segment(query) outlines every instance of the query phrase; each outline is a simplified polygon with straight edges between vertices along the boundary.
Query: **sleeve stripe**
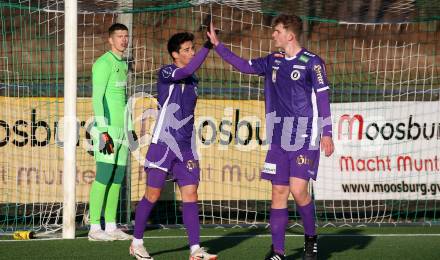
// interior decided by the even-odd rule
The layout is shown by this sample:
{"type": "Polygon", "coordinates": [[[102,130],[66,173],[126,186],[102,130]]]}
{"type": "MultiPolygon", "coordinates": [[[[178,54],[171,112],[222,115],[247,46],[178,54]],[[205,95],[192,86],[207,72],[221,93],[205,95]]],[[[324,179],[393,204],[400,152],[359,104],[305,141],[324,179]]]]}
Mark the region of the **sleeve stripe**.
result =
{"type": "Polygon", "coordinates": [[[175,76],[175,72],[180,68],[175,69],[172,73],[172,77],[174,78],[175,76]]]}
{"type": "Polygon", "coordinates": [[[329,89],[329,86],[325,86],[327,87],[324,87],[317,89],[317,92],[321,92],[326,90],[329,89]]]}
{"type": "Polygon", "coordinates": [[[312,118],[312,130],[311,137],[310,141],[312,146],[316,146],[317,145],[318,135],[318,118],[319,114],[318,110],[317,99],[315,92],[315,91],[312,90],[311,96],[312,110],[313,117],[312,118]]]}
{"type": "Polygon", "coordinates": [[[156,123],[154,131],[152,138],[152,143],[156,143],[158,142],[163,125],[167,107],[174,88],[174,84],[171,84],[169,88],[169,93],[167,98],[163,105],[163,106],[160,111],[159,117],[156,123]]]}

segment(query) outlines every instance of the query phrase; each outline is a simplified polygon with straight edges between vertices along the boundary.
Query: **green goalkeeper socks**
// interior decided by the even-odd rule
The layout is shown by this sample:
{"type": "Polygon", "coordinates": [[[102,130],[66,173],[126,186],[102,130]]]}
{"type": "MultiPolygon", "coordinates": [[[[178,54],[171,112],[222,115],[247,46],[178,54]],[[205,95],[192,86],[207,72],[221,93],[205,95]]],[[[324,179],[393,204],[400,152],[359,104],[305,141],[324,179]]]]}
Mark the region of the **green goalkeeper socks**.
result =
{"type": "Polygon", "coordinates": [[[90,224],[100,224],[101,213],[103,208],[104,201],[106,201],[105,210],[105,223],[115,223],[118,203],[121,184],[125,175],[126,166],[116,165],[99,162],[97,162],[96,179],[93,183],[90,193],[90,224]]]}
{"type": "Polygon", "coordinates": [[[92,187],[90,193],[90,223],[93,224],[100,224],[100,220],[102,208],[105,196],[106,189],[106,185],[103,184],[95,180],[92,185],[92,187]]]}
{"type": "Polygon", "coordinates": [[[113,182],[110,187],[108,191],[106,204],[105,211],[105,222],[108,223],[115,223],[118,203],[119,199],[121,184],[123,181],[125,174],[126,170],[126,166],[116,165],[114,169],[114,173],[113,182]]]}
{"type": "Polygon", "coordinates": [[[107,196],[105,211],[105,222],[108,223],[115,223],[116,217],[117,208],[118,204],[120,188],[121,188],[121,184],[118,184],[112,183],[109,189],[107,196]]]}

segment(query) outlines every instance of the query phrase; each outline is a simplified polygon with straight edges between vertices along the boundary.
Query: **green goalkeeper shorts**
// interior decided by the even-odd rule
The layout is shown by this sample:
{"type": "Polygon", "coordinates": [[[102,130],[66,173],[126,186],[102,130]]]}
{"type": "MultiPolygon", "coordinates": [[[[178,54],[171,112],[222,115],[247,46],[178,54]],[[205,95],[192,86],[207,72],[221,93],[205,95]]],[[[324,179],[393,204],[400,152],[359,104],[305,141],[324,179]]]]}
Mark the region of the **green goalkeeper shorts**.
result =
{"type": "Polygon", "coordinates": [[[107,131],[113,141],[114,146],[113,148],[114,152],[111,154],[105,154],[99,151],[99,142],[100,134],[95,127],[92,131],[94,156],[96,162],[101,162],[110,164],[114,164],[124,166],[126,166],[129,153],[129,149],[128,142],[126,135],[123,128],[118,128],[109,126],[107,131]]]}

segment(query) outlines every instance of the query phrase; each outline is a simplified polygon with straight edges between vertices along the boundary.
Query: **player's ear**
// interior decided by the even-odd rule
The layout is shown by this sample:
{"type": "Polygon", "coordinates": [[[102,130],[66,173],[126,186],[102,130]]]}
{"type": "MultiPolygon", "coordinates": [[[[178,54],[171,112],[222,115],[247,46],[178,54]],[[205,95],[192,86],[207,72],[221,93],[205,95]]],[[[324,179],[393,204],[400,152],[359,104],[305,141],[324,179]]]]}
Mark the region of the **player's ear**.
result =
{"type": "Polygon", "coordinates": [[[296,39],[296,37],[294,33],[289,31],[289,41],[292,41],[296,39]]]}
{"type": "Polygon", "coordinates": [[[173,58],[173,59],[177,59],[179,56],[179,54],[175,51],[174,50],[171,54],[173,58]]]}

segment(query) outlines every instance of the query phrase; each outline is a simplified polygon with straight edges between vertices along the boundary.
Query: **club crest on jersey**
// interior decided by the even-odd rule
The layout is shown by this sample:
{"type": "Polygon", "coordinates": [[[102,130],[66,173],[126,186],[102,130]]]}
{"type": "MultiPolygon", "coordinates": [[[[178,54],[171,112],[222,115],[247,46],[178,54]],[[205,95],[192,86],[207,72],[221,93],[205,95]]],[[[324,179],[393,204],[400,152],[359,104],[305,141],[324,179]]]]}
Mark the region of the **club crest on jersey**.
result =
{"type": "Polygon", "coordinates": [[[293,80],[297,80],[299,79],[301,75],[299,70],[293,70],[291,74],[291,79],[293,80]]]}
{"type": "Polygon", "coordinates": [[[173,70],[172,67],[167,67],[163,69],[162,72],[162,76],[165,78],[169,78],[172,74],[173,70]]]}
{"type": "Polygon", "coordinates": [[[272,66],[272,83],[275,83],[276,82],[276,78],[277,72],[279,68],[280,67],[272,66]]]}
{"type": "Polygon", "coordinates": [[[199,162],[196,160],[188,160],[186,164],[186,166],[189,171],[193,171],[195,169],[199,168],[199,162]]]}

